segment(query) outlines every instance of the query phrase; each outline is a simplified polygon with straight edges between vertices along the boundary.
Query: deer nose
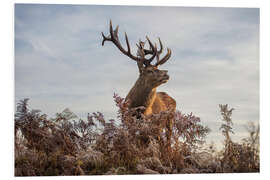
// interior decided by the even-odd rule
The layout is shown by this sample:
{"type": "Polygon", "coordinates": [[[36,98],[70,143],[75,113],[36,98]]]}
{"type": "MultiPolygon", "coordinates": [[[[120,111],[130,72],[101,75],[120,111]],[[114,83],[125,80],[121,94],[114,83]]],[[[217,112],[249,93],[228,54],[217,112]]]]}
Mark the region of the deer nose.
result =
{"type": "Polygon", "coordinates": [[[169,71],[165,70],[163,72],[163,76],[167,78],[165,79],[169,79],[169,75],[166,73],[169,71]]]}

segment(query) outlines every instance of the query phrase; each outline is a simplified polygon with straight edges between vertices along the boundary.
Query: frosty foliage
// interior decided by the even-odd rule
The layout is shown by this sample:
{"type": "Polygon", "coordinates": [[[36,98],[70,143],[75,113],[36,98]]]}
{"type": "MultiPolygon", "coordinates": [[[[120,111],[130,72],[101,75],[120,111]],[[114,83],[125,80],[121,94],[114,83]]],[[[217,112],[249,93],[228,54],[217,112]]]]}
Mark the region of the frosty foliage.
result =
{"type": "Polygon", "coordinates": [[[68,109],[56,114],[55,118],[48,119],[46,115],[37,110],[29,110],[28,105],[28,99],[24,99],[18,103],[15,115],[15,176],[77,175],[118,174],[160,174],[193,173],[238,172],[259,172],[259,131],[257,126],[249,126],[250,137],[244,139],[242,144],[234,143],[230,138],[229,133],[232,132],[232,122],[230,118],[232,114],[232,110],[228,110],[227,106],[220,106],[222,115],[225,122],[220,128],[225,137],[225,145],[223,150],[218,153],[213,147],[201,148],[210,129],[202,125],[200,118],[195,116],[191,113],[186,115],[179,111],[167,111],[147,116],[143,116],[144,107],[140,107],[129,109],[127,101],[114,93],[114,100],[118,109],[118,120],[106,120],[101,112],[89,114],[86,120],[80,119],[68,109]]]}

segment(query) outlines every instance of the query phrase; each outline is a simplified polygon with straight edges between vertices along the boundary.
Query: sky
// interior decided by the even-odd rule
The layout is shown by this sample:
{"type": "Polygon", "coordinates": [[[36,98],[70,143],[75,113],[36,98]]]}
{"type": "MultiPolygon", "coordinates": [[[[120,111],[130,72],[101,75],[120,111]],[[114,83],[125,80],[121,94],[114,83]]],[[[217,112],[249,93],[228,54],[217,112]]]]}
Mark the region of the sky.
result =
{"type": "Polygon", "coordinates": [[[124,31],[128,34],[133,53],[137,52],[135,44],[139,39],[144,40],[147,34],[154,43],[160,37],[165,47],[172,48],[172,57],[159,69],[166,69],[171,78],[168,82],[158,87],[158,91],[166,92],[177,101],[177,109],[184,113],[192,113],[201,118],[202,124],[207,125],[212,130],[208,137],[208,141],[221,142],[223,138],[219,128],[222,123],[218,105],[227,104],[234,109],[232,117],[234,123],[233,127],[236,133],[231,137],[235,140],[239,140],[247,136],[245,126],[250,122],[259,123],[259,8],[224,8],[180,7],[128,6],[61,5],[23,4],[15,4],[15,102],[25,98],[30,98],[30,108],[39,109],[51,117],[67,108],[85,120],[88,112],[102,112],[107,119],[115,118],[117,109],[113,100],[113,93],[117,93],[122,97],[126,96],[138,77],[138,71],[136,63],[121,53],[112,43],[107,42],[101,47],[102,38],[101,31],[108,35],[110,18],[114,26],[119,25],[119,37],[124,47],[124,31]]]}

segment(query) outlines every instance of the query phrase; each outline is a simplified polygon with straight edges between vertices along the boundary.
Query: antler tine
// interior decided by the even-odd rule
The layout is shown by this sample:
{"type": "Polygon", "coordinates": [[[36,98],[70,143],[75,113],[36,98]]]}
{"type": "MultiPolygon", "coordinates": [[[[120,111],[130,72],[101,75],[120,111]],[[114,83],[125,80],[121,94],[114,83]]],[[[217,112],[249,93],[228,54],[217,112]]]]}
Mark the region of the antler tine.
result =
{"type": "Polygon", "coordinates": [[[159,49],[158,54],[161,54],[163,50],[163,46],[161,41],[159,37],[158,39],[160,44],[160,51],[159,49]]]}
{"type": "Polygon", "coordinates": [[[103,40],[102,41],[102,46],[104,46],[105,41],[111,41],[111,39],[105,36],[103,32],[102,33],[103,40]]]}
{"type": "MultiPolygon", "coordinates": [[[[158,51],[157,52],[156,58],[157,60],[157,64],[160,60],[159,57],[160,59],[160,54],[161,54],[163,50],[163,46],[161,41],[160,38],[158,38],[160,46],[160,50],[158,51]]],[[[156,43],[155,46],[156,48],[156,43]]]]}
{"type": "Polygon", "coordinates": [[[113,36],[117,39],[118,39],[118,33],[119,25],[117,25],[117,26],[113,32],[113,36]]]}
{"type": "Polygon", "coordinates": [[[147,35],[146,38],[149,44],[151,49],[152,49],[153,52],[154,50],[154,46],[148,37],[147,35]]]}
{"type": "Polygon", "coordinates": [[[157,46],[155,42],[155,48],[157,52],[156,55],[157,62],[159,62],[160,55],[162,51],[163,50],[157,51],[157,46]]]}
{"type": "Polygon", "coordinates": [[[130,53],[130,47],[129,42],[126,31],[125,34],[125,38],[128,50],[128,53],[130,53]]]}
{"type": "Polygon", "coordinates": [[[167,48],[167,54],[159,61],[155,64],[156,67],[165,63],[171,56],[171,49],[169,48],[167,48]]]}
{"type": "Polygon", "coordinates": [[[112,21],[110,19],[110,32],[111,38],[113,41],[114,37],[113,32],[112,21]]]}

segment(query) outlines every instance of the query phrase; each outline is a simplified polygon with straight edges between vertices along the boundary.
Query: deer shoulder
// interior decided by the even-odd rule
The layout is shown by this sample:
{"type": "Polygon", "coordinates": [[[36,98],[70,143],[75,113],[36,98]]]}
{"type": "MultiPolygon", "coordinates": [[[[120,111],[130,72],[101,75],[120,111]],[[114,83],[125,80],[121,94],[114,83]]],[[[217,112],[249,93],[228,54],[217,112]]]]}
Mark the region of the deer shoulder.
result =
{"type": "Polygon", "coordinates": [[[153,114],[157,114],[163,111],[175,111],[176,107],[176,101],[170,96],[165,92],[157,92],[154,99],[153,98],[153,102],[151,106],[146,107],[146,109],[144,113],[145,115],[149,115],[155,113],[153,114]]]}

